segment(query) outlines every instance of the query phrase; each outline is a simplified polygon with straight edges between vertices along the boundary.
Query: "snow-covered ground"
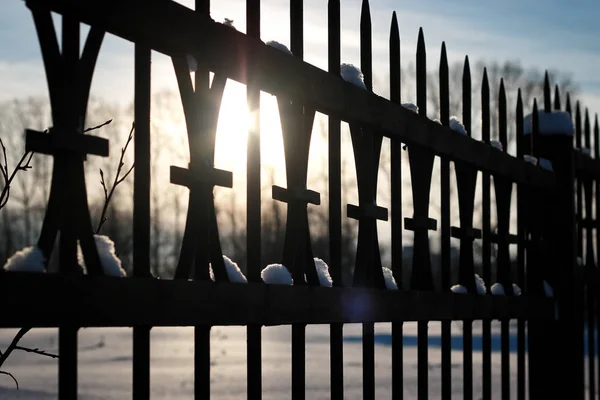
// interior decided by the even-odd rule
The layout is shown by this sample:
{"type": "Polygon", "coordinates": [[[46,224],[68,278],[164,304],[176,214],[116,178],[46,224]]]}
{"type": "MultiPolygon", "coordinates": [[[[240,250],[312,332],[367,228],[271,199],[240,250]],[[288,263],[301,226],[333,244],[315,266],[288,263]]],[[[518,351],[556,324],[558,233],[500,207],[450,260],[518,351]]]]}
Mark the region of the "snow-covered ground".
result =
{"type": "MultiPolygon", "coordinates": [[[[105,329],[81,329],[79,336],[79,393],[81,399],[131,399],[132,359],[132,340],[131,329],[123,328],[105,329]]],[[[193,328],[152,328],[151,381],[153,399],[193,399],[193,328]]],[[[211,370],[211,392],[216,399],[239,399],[246,397],[246,346],[245,327],[214,327],[211,332],[212,365],[211,370]]],[[[14,374],[19,381],[21,389],[17,392],[11,378],[0,375],[0,399],[57,399],[57,361],[46,357],[15,351],[2,368],[14,374]]],[[[289,326],[263,328],[263,399],[280,399],[291,398],[291,330],[289,326]]],[[[306,391],[308,399],[329,399],[329,327],[323,325],[307,326],[306,343],[306,391]]],[[[361,325],[349,324],[344,327],[344,371],[345,399],[358,399],[362,397],[361,325]]],[[[376,398],[391,398],[391,324],[377,324],[375,330],[376,398]]],[[[415,323],[406,323],[404,330],[404,373],[405,399],[417,399],[417,353],[416,340],[417,328],[415,323]]],[[[429,377],[431,398],[438,398],[441,382],[440,323],[430,323],[429,377]]],[[[462,398],[462,324],[458,322],[452,324],[452,390],[455,398],[462,398]]],[[[52,351],[57,351],[57,331],[53,329],[37,329],[29,332],[20,344],[52,351]]],[[[492,358],[494,397],[499,397],[500,380],[499,323],[493,322],[492,358]]],[[[476,323],[474,329],[473,381],[476,398],[481,391],[481,345],[480,326],[476,323]]],[[[511,328],[511,388],[516,394],[516,323],[511,328]]],[[[5,350],[16,330],[1,330],[0,335],[0,349],[5,350]]]]}

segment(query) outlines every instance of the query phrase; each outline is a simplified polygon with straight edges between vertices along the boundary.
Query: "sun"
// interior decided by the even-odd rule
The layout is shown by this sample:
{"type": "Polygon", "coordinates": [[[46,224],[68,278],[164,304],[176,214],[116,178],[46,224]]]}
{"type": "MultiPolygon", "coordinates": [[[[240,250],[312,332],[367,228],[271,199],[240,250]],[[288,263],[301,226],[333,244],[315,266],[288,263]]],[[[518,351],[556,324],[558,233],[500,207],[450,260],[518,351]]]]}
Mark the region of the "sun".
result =
{"type": "MultiPolygon", "coordinates": [[[[230,170],[238,173],[246,170],[247,148],[247,140],[253,118],[252,119],[247,106],[246,86],[233,81],[228,81],[222,100],[216,135],[215,166],[220,169],[230,170]]],[[[260,125],[261,145],[261,166],[284,170],[284,157],[280,118],[275,97],[265,93],[261,93],[260,125]]]]}

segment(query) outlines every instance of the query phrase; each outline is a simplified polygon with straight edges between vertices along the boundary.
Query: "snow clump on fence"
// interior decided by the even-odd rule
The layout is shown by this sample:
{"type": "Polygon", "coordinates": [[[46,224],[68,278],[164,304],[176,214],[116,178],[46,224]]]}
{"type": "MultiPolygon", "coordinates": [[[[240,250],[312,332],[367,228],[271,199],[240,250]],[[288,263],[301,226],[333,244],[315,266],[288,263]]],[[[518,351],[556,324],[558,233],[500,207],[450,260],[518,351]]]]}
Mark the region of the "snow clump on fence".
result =
{"type": "MultiPolygon", "coordinates": [[[[500,283],[496,283],[494,284],[493,284],[490,290],[492,295],[499,296],[505,296],[506,294],[503,285],[500,283]]],[[[521,290],[519,286],[513,283],[512,286],[513,295],[516,296],[520,296],[521,294],[521,290]]]]}
{"type": "MultiPolygon", "coordinates": [[[[238,265],[229,258],[223,254],[223,258],[229,282],[236,283],[247,283],[247,279],[240,269],[238,265]]],[[[213,264],[209,264],[209,273],[211,281],[215,281],[214,273],[212,265],[213,264]]]]}
{"type": "Polygon", "coordinates": [[[363,89],[366,89],[366,86],[364,82],[364,76],[359,68],[351,64],[343,63],[340,67],[340,72],[341,76],[344,80],[357,86],[363,89]]]}
{"type": "MultiPolygon", "coordinates": [[[[485,283],[481,277],[478,274],[474,274],[474,278],[476,291],[478,295],[485,295],[486,293],[485,283]]],[[[453,293],[460,294],[467,294],[468,292],[467,288],[463,285],[457,284],[458,285],[454,285],[450,288],[453,293]]]]}
{"type": "Polygon", "coordinates": [[[45,259],[43,252],[36,246],[30,246],[18,251],[10,257],[9,257],[3,267],[4,271],[23,272],[27,272],[44,273],[45,271],[44,267],[45,259]]]}
{"type": "Polygon", "coordinates": [[[266,45],[277,49],[281,51],[290,55],[292,55],[292,53],[287,46],[279,42],[275,41],[268,41],[266,44],[266,45]]]}

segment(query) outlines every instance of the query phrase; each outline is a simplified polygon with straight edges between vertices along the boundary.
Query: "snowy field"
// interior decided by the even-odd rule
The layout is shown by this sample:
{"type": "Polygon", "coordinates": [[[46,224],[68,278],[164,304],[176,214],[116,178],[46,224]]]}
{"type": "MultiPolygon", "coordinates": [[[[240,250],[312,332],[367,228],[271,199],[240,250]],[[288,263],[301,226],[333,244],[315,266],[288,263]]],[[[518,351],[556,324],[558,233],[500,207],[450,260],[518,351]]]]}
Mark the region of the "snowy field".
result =
{"type": "MultiPolygon", "coordinates": [[[[81,399],[131,399],[132,361],[132,329],[121,328],[101,329],[80,329],[79,340],[79,393],[81,399]]],[[[153,399],[193,399],[193,328],[152,328],[151,390],[153,399]]],[[[211,370],[211,391],[214,399],[243,399],[246,394],[246,352],[245,327],[213,327],[211,334],[212,365],[211,370]]],[[[8,376],[0,376],[0,399],[57,399],[57,360],[15,350],[2,369],[14,373],[20,384],[20,391],[15,389],[14,383],[8,376]]],[[[263,328],[263,399],[285,399],[291,397],[291,330],[289,326],[263,328]]],[[[329,399],[329,326],[307,326],[306,361],[306,387],[307,399],[329,399]]],[[[344,327],[344,369],[345,399],[359,399],[362,395],[361,325],[351,324],[344,327]]],[[[377,324],[375,329],[376,399],[391,399],[391,324],[377,324]]],[[[404,330],[404,372],[405,398],[417,399],[417,372],[416,323],[406,323],[404,330]]],[[[431,398],[438,398],[441,382],[440,323],[430,323],[429,377],[431,398]]],[[[462,398],[462,323],[454,323],[452,346],[452,389],[454,398],[462,398]]],[[[20,344],[57,352],[57,329],[37,329],[29,332],[20,344]]],[[[499,323],[493,322],[492,359],[494,398],[499,397],[500,380],[499,323]]],[[[476,399],[481,391],[481,345],[480,326],[476,324],[474,330],[473,380],[476,399]]],[[[516,323],[511,328],[511,388],[516,393],[516,323]]],[[[17,330],[1,330],[0,335],[0,347],[5,349],[17,330]]]]}

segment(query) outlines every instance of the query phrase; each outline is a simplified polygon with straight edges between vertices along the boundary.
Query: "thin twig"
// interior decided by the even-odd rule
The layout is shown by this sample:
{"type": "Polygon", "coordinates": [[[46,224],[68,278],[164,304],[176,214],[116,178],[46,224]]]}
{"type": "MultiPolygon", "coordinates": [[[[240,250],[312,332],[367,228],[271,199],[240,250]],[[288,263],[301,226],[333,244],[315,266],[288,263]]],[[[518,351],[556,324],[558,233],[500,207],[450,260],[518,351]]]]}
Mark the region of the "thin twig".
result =
{"type": "Polygon", "coordinates": [[[101,168],[100,170],[101,184],[103,188],[105,198],[103,207],[99,221],[95,233],[99,233],[103,225],[107,221],[106,215],[109,204],[116,187],[125,180],[135,167],[135,163],[134,162],[127,172],[121,177],[120,177],[122,169],[124,165],[123,159],[128,147],[132,140],[135,127],[135,122],[133,122],[131,128],[129,135],[125,145],[121,150],[121,154],[115,177],[110,192],[107,188],[104,178],[104,174],[101,168]]]}
{"type": "Polygon", "coordinates": [[[38,348],[31,348],[20,346],[15,346],[15,350],[19,350],[44,356],[46,356],[52,358],[59,358],[59,355],[42,350],[38,348]]]}
{"type": "Polygon", "coordinates": [[[2,149],[4,160],[4,165],[0,165],[0,172],[4,181],[4,186],[0,195],[0,209],[4,207],[7,203],[8,199],[10,195],[10,186],[18,171],[26,171],[32,167],[30,164],[33,156],[33,152],[25,152],[21,158],[17,165],[9,177],[8,170],[8,165],[6,152],[6,148],[0,137],[0,145],[2,149]]]}
{"type": "Polygon", "coordinates": [[[14,381],[16,385],[17,390],[19,390],[19,385],[17,379],[10,373],[6,371],[0,371],[0,374],[7,375],[11,377],[14,381]]]}
{"type": "Polygon", "coordinates": [[[99,129],[100,128],[105,126],[109,124],[114,120],[111,119],[99,125],[92,127],[88,128],[83,131],[84,133],[99,129]]]}

